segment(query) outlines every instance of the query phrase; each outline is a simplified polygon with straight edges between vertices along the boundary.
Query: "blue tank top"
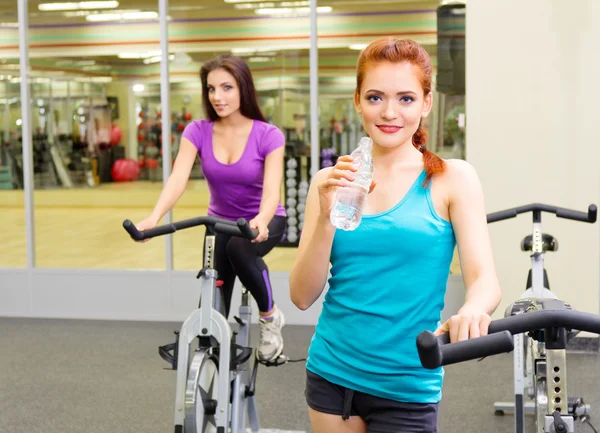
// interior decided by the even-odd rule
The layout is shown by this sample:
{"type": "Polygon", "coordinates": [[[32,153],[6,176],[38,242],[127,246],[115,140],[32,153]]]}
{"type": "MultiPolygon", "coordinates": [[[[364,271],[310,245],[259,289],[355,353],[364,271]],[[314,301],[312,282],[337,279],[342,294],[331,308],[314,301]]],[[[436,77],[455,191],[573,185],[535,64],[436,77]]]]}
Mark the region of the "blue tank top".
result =
{"type": "Polygon", "coordinates": [[[351,231],[336,230],[331,253],[331,276],[322,309],[308,353],[307,369],[335,384],[375,396],[403,402],[436,403],[441,399],[443,369],[427,370],[421,366],[416,347],[416,337],[423,330],[433,331],[439,326],[449,272],[455,246],[455,237],[451,223],[439,217],[433,207],[429,187],[423,186],[427,174],[423,171],[402,200],[392,208],[382,213],[364,215],[358,229],[351,231]]]}

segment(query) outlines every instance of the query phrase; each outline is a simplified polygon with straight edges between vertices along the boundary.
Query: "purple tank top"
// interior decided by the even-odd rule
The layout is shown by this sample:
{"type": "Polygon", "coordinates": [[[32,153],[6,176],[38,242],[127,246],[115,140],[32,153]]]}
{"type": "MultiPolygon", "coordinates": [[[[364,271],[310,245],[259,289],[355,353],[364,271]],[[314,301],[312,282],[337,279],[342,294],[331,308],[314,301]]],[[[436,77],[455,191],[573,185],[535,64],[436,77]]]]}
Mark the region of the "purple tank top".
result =
{"type": "MultiPolygon", "coordinates": [[[[214,122],[207,120],[196,120],[187,125],[181,136],[187,139],[197,147],[204,177],[206,178],[210,194],[210,201],[207,215],[215,216],[234,221],[241,217],[251,221],[259,212],[263,189],[265,158],[269,153],[278,148],[285,145],[285,138],[283,134],[277,127],[255,119],[246,146],[240,159],[232,164],[224,164],[216,159],[213,152],[212,132],[214,122]]],[[[280,202],[275,215],[282,216],[286,215],[284,208],[280,202]]]]}

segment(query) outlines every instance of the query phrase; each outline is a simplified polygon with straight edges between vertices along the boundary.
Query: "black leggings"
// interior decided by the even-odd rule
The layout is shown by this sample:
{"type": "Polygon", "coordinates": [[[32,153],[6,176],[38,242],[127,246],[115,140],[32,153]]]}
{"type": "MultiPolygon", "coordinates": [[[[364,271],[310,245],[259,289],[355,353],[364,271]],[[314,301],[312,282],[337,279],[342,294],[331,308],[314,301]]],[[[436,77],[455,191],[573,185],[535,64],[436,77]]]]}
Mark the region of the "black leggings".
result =
{"type": "Polygon", "coordinates": [[[278,244],[284,233],[286,218],[282,216],[275,216],[268,225],[269,239],[259,243],[253,243],[246,238],[234,237],[220,233],[216,233],[215,248],[215,268],[218,274],[218,279],[223,281],[221,288],[227,318],[229,315],[232,295],[236,276],[238,276],[243,286],[250,291],[257,303],[260,312],[269,312],[274,306],[273,295],[267,266],[262,258],[278,244]]]}

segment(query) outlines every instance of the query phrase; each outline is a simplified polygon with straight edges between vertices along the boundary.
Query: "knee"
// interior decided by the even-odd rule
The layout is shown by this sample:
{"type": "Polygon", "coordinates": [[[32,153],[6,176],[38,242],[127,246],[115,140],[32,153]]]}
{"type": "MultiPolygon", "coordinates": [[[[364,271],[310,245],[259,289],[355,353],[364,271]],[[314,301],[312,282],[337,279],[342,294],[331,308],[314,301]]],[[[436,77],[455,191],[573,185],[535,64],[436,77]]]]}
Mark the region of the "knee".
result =
{"type": "Polygon", "coordinates": [[[231,262],[235,264],[238,263],[249,260],[251,257],[252,252],[252,248],[249,240],[242,238],[232,237],[229,241],[226,246],[226,253],[231,262]]]}

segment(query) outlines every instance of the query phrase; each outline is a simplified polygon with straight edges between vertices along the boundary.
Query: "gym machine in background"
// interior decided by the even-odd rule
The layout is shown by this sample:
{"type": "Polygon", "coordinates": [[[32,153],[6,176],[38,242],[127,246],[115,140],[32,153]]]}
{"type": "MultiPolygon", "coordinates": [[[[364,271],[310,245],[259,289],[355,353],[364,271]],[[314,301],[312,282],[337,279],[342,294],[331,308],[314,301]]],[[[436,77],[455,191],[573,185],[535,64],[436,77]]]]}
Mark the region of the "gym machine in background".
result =
{"type": "MultiPolygon", "coordinates": [[[[70,82],[66,82],[66,96],[57,92],[51,80],[40,81],[32,78],[33,97],[32,114],[32,149],[34,184],[35,189],[86,187],[92,187],[103,181],[112,181],[111,170],[114,161],[124,156],[124,149],[120,146],[121,134],[120,129],[112,123],[111,108],[106,99],[102,94],[89,88],[88,94],[72,96],[70,82]]],[[[6,136],[2,147],[3,153],[10,164],[2,164],[10,168],[12,181],[11,188],[18,189],[23,188],[22,142],[20,118],[6,136]]]]}
{"type": "MultiPolygon", "coordinates": [[[[138,155],[138,160],[140,171],[140,179],[147,180],[155,182],[162,181],[163,177],[162,164],[162,124],[160,120],[162,114],[157,103],[155,110],[151,109],[152,99],[148,98],[138,103],[138,116],[141,122],[137,125],[138,155]]],[[[192,114],[188,111],[184,105],[179,112],[175,111],[171,116],[171,160],[173,165],[177,156],[182,135],[187,125],[193,121],[192,114]]],[[[190,175],[190,179],[203,179],[200,161],[196,159],[190,175]]]]}
{"type": "MultiPolygon", "coordinates": [[[[303,227],[306,199],[311,178],[310,173],[311,162],[310,149],[305,138],[308,134],[301,128],[285,128],[286,146],[284,161],[284,204],[287,215],[286,231],[278,246],[291,247],[297,247],[303,227]]],[[[362,128],[356,125],[345,117],[339,123],[334,116],[330,121],[330,128],[322,128],[320,132],[320,146],[319,169],[334,166],[339,156],[349,154],[356,148],[362,128]]]]}
{"type": "MultiPolygon", "coordinates": [[[[38,81],[34,78],[32,82],[32,109],[34,188],[39,189],[85,187],[94,187],[102,183],[144,180],[162,182],[162,128],[160,120],[160,104],[154,104],[152,98],[140,97],[136,102],[136,121],[132,120],[137,136],[136,155],[126,156],[127,137],[115,122],[118,118],[118,100],[114,97],[107,97],[105,87],[100,84],[48,80],[38,81]]],[[[2,131],[2,143],[0,153],[0,189],[23,189],[22,139],[19,119],[16,124],[4,126],[7,132],[2,131]]],[[[172,162],[176,157],[182,132],[193,117],[183,104],[181,110],[171,113],[172,162]]],[[[191,179],[203,179],[200,162],[196,161],[192,170],[191,179]]],[[[7,103],[5,118],[9,119],[10,111],[7,103]]],[[[20,104],[19,98],[15,97],[13,103],[20,104]]]]}

